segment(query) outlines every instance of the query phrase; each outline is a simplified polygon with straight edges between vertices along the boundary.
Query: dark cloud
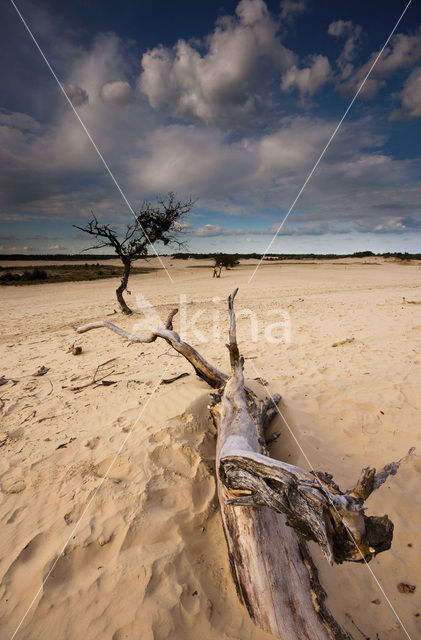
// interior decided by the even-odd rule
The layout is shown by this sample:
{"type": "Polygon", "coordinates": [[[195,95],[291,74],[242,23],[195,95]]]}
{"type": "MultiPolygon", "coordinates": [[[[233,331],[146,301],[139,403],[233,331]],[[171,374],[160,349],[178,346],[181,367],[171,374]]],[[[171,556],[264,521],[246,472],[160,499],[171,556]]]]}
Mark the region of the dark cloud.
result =
{"type": "Polygon", "coordinates": [[[307,4],[305,0],[284,0],[280,3],[281,11],[280,16],[281,20],[288,23],[293,21],[296,17],[304,12],[307,4]]]}
{"type": "Polygon", "coordinates": [[[67,84],[62,84],[63,88],[66,94],[74,106],[80,106],[89,102],[89,96],[87,91],[75,84],[71,83],[67,84]]]}

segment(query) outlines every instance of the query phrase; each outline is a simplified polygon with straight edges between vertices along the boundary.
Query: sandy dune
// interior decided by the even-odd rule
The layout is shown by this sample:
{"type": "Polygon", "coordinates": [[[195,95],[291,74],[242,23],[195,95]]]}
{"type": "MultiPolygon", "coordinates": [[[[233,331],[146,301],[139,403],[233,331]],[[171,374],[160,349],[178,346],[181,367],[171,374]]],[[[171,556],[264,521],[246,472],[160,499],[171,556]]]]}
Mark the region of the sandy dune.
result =
{"type": "MultiPolygon", "coordinates": [[[[272,637],[256,629],[239,603],[230,574],[215,494],[214,469],[215,432],[207,411],[209,391],[184,360],[162,343],[129,345],[105,329],[75,336],[71,326],[105,318],[131,330],[148,326],[142,314],[129,318],[113,313],[115,280],[1,288],[1,373],[8,381],[0,387],[2,425],[0,431],[0,638],[10,638],[27,612],[15,638],[25,639],[202,640],[261,640],[272,637]],[[116,384],[86,386],[97,372],[116,384]],[[185,372],[191,375],[153,390],[160,380],[185,372]],[[73,342],[83,347],[80,357],[67,352],[73,342]],[[42,365],[49,369],[45,375],[33,376],[42,365]]],[[[421,377],[421,271],[418,265],[346,260],[324,264],[264,264],[250,285],[246,285],[253,265],[245,264],[215,280],[204,266],[167,260],[174,283],[161,271],[132,278],[128,300],[133,306],[138,293],[155,306],[162,319],[184,297],[187,322],[199,313],[195,328],[188,327],[185,337],[216,365],[227,371],[225,297],[238,285],[238,336],[244,355],[255,357],[245,363],[249,380],[260,376],[284,396],[280,406],[290,428],[279,416],[270,429],[282,435],[271,448],[273,456],[307,467],[295,437],[315,468],[330,471],[343,489],[353,485],[363,465],[381,466],[406,454],[411,445],[417,447],[415,454],[368,502],[370,512],[389,515],[396,527],[392,549],[369,563],[385,593],[381,591],[367,567],[356,565],[329,567],[312,546],[332,612],[354,638],[393,640],[407,637],[386,599],[386,594],[413,640],[421,635],[421,445],[420,439],[421,377]],[[279,308],[290,315],[291,343],[270,344],[264,337],[264,328],[275,322],[279,308]],[[248,309],[257,320],[258,343],[252,341],[248,309]],[[417,586],[414,595],[397,591],[399,582],[417,586]]]]}

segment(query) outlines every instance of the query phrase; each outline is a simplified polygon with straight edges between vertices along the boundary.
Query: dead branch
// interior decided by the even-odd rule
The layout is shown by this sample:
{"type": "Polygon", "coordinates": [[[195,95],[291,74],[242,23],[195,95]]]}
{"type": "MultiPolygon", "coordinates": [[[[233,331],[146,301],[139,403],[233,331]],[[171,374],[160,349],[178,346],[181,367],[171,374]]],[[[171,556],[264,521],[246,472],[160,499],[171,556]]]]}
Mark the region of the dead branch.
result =
{"type": "Polygon", "coordinates": [[[101,377],[97,379],[97,376],[100,369],[106,365],[116,360],[118,358],[112,358],[98,365],[94,373],[91,381],[85,384],[73,387],[71,387],[71,391],[78,392],[86,388],[97,384],[103,381],[110,375],[114,373],[114,369],[109,370],[101,377]]]}
{"type": "Polygon", "coordinates": [[[336,342],[331,345],[333,347],[335,347],[351,343],[355,341],[355,338],[353,337],[351,338],[347,338],[341,341],[336,342]]]}
{"type": "Polygon", "coordinates": [[[127,331],[108,321],[103,321],[93,322],[74,329],[77,333],[83,333],[95,329],[105,327],[121,336],[130,342],[147,343],[154,342],[158,337],[163,339],[188,360],[195,370],[198,376],[205,380],[212,387],[218,387],[224,384],[228,376],[209,363],[192,347],[181,339],[178,333],[172,329],[172,319],[179,310],[175,309],[169,314],[166,324],[166,328],[158,328],[147,334],[136,334],[127,331]]]}
{"type": "Polygon", "coordinates": [[[161,380],[161,384],[170,384],[184,377],[189,376],[189,374],[188,372],[184,372],[180,374],[171,378],[161,380]]]}

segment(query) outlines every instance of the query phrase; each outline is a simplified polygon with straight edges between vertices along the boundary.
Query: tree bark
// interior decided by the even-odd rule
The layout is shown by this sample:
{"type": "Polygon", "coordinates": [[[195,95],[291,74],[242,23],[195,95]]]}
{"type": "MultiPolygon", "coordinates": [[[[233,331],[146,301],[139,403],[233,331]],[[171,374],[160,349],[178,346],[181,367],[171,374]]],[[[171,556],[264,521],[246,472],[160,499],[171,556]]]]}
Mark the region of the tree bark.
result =
{"type": "Polygon", "coordinates": [[[395,474],[400,465],[413,451],[399,461],[386,465],[377,475],[375,469],[364,468],[354,489],[342,492],[328,473],[310,472],[269,457],[265,440],[265,429],[278,410],[279,395],[271,396],[262,403],[244,383],[243,362],[237,345],[234,306],[235,291],[228,299],[230,317],[229,348],[232,373],[231,377],[212,366],[193,347],[182,341],[171,324],[177,310],[171,311],[165,327],[144,335],[132,334],[107,321],[94,322],[75,329],[79,334],[103,326],[134,342],[153,342],[160,336],[191,363],[198,375],[216,389],[210,409],[218,432],[216,457],[217,469],[217,488],[232,573],[238,594],[256,625],[283,640],[345,640],[352,637],[343,631],[325,606],[326,595],[318,580],[317,572],[306,547],[305,540],[311,539],[320,545],[330,564],[346,561],[367,562],[376,554],[389,548],[393,534],[393,523],[386,517],[365,516],[363,504],[371,493],[382,485],[389,476],[395,474]]]}
{"type": "Polygon", "coordinates": [[[130,273],[132,261],[130,260],[123,260],[124,270],[120,285],[116,290],[116,294],[118,302],[123,313],[130,315],[132,311],[124,300],[123,293],[126,290],[130,273]]]}

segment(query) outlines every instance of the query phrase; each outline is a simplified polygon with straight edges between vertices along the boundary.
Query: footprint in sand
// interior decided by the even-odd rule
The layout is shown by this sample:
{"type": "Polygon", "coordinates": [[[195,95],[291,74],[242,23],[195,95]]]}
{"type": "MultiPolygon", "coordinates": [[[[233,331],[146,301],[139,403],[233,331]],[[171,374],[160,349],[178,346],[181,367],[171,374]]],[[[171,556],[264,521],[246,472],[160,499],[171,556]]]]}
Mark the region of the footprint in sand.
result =
{"type": "Polygon", "coordinates": [[[41,582],[55,556],[58,538],[55,534],[43,533],[38,533],[22,548],[11,564],[3,578],[2,582],[6,589],[6,594],[13,585],[13,590],[9,596],[17,599],[15,603],[14,613],[18,617],[24,614],[28,603],[26,599],[19,596],[26,593],[27,587],[28,576],[31,576],[33,588],[36,589],[41,582]]]}
{"type": "Polygon", "coordinates": [[[128,461],[120,455],[116,457],[113,453],[97,464],[95,466],[95,472],[97,476],[101,478],[106,477],[110,480],[119,483],[125,481],[134,481],[141,472],[142,470],[136,465],[128,461]]]}
{"type": "Polygon", "coordinates": [[[27,508],[27,506],[23,506],[18,508],[14,509],[10,517],[7,519],[6,524],[13,524],[13,523],[17,524],[21,522],[23,518],[23,516],[27,508]]]}

